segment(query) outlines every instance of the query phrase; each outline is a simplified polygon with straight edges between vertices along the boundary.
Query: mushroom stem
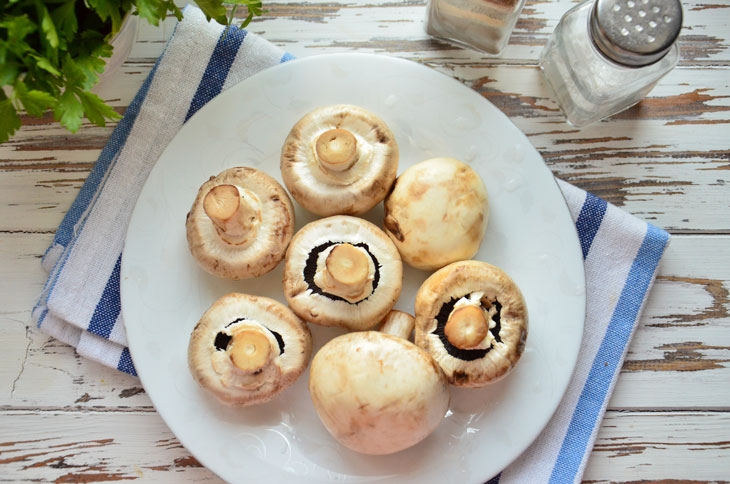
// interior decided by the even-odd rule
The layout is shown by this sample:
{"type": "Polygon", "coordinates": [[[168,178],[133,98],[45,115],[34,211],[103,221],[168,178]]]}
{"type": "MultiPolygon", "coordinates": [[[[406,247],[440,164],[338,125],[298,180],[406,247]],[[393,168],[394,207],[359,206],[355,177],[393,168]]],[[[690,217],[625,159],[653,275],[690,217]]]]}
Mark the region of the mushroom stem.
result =
{"type": "Polygon", "coordinates": [[[409,340],[415,325],[415,318],[409,314],[398,310],[391,310],[381,323],[379,330],[380,332],[396,336],[406,340],[409,340]]]}
{"type": "Polygon", "coordinates": [[[444,328],[444,334],[451,344],[460,349],[469,349],[478,346],[484,339],[487,335],[489,328],[489,323],[481,307],[470,305],[456,309],[452,312],[444,328]]]}
{"type": "Polygon", "coordinates": [[[254,372],[264,367],[268,360],[271,352],[271,344],[268,338],[260,331],[249,329],[244,329],[233,334],[229,349],[230,359],[236,367],[245,372],[254,372]]]}
{"type": "Polygon", "coordinates": [[[238,245],[249,243],[255,238],[258,226],[261,221],[260,203],[257,197],[250,191],[234,185],[217,185],[206,194],[203,204],[204,211],[215,225],[220,236],[229,244],[238,245]]]}
{"type": "Polygon", "coordinates": [[[317,138],[315,145],[315,154],[320,164],[325,170],[338,172],[348,170],[357,159],[357,141],[354,135],[348,130],[338,128],[326,131],[317,138]]]}
{"type": "Polygon", "coordinates": [[[368,257],[360,250],[351,244],[343,243],[335,246],[328,255],[325,261],[324,280],[329,292],[344,298],[353,298],[360,295],[368,282],[369,270],[368,257]]]}

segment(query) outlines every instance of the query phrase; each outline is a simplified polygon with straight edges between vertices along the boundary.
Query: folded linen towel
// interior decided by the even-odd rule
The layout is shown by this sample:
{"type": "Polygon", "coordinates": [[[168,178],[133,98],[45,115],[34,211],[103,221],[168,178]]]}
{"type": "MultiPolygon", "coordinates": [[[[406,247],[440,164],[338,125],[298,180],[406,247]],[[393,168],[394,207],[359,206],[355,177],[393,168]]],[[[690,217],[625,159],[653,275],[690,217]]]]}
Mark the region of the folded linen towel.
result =
{"type": "MultiPolygon", "coordinates": [[[[182,21],[114,132],[59,228],[41,263],[50,275],[32,315],[41,330],[76,348],[79,354],[136,376],[126,342],[119,290],[122,247],[133,206],[151,168],[185,121],[217,94],[262,69],[293,58],[254,34],[232,29],[224,37],[220,26],[206,21],[200,9],[187,7],[182,21]]],[[[586,269],[587,314],[583,342],[576,371],[556,414],[534,444],[514,463],[489,483],[558,483],[579,482],[609,398],[668,239],[668,234],[567,183],[559,182],[578,230],[586,269]]]]}

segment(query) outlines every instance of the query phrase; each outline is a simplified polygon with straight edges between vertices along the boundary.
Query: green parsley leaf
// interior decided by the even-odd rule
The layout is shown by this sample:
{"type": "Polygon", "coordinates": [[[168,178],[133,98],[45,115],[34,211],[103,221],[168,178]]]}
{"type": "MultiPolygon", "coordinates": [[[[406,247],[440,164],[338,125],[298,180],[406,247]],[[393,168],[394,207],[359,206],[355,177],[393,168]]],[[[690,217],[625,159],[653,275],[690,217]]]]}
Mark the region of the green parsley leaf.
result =
{"type": "Polygon", "coordinates": [[[197,0],[196,2],[197,4],[206,16],[207,19],[214,19],[219,23],[223,25],[227,25],[228,21],[226,15],[226,8],[222,4],[220,0],[197,0]]]}
{"type": "Polygon", "coordinates": [[[56,76],[60,76],[61,74],[59,70],[52,64],[50,60],[44,57],[37,55],[30,55],[36,62],[37,67],[46,71],[56,76]]]}
{"type": "MultiPolygon", "coordinates": [[[[7,98],[0,101],[0,143],[6,142],[14,132],[21,127],[21,121],[11,101],[7,98]]],[[[1,97],[5,97],[4,93],[1,97]]]]}
{"type": "Polygon", "coordinates": [[[11,85],[18,76],[19,72],[19,64],[14,61],[6,61],[4,62],[0,62],[0,86],[7,85],[11,85]]]}
{"type": "Polygon", "coordinates": [[[78,23],[75,12],[75,1],[71,0],[64,3],[53,11],[52,16],[53,20],[58,27],[58,30],[61,35],[68,40],[72,39],[74,35],[78,30],[78,23]]]}
{"type": "Polygon", "coordinates": [[[13,88],[13,96],[18,99],[27,113],[33,116],[38,117],[42,116],[46,109],[52,106],[56,101],[55,97],[48,93],[38,90],[28,90],[24,83],[21,81],[16,81],[13,88]]]}
{"type": "Polygon", "coordinates": [[[103,100],[96,95],[90,92],[80,92],[79,95],[87,118],[93,123],[101,127],[105,126],[106,119],[113,120],[120,119],[121,117],[114,109],[103,102],[103,100]]]}
{"type": "Polygon", "coordinates": [[[59,98],[54,109],[54,116],[56,120],[60,121],[60,124],[67,128],[70,132],[74,133],[78,130],[82,123],[83,111],[83,105],[74,93],[75,89],[66,89],[59,98]]]}
{"type": "Polygon", "coordinates": [[[156,26],[159,24],[160,16],[158,12],[159,5],[159,1],[155,0],[137,0],[136,3],[137,11],[139,16],[144,19],[151,24],[156,26]]]}
{"type": "Polygon", "coordinates": [[[95,10],[99,17],[104,21],[111,19],[112,23],[112,32],[109,34],[112,36],[119,32],[122,21],[122,16],[120,13],[120,6],[118,1],[110,0],[84,0],[87,4],[95,10]]]}
{"type": "Polygon", "coordinates": [[[58,33],[55,26],[50,14],[47,8],[43,6],[41,11],[42,13],[41,28],[45,35],[45,37],[51,47],[54,49],[58,48],[59,44],[59,40],[58,33]]]}
{"type": "Polygon", "coordinates": [[[36,30],[36,26],[30,19],[27,14],[15,17],[8,16],[0,23],[0,27],[8,30],[7,38],[8,42],[11,45],[23,40],[26,36],[36,30]]]}

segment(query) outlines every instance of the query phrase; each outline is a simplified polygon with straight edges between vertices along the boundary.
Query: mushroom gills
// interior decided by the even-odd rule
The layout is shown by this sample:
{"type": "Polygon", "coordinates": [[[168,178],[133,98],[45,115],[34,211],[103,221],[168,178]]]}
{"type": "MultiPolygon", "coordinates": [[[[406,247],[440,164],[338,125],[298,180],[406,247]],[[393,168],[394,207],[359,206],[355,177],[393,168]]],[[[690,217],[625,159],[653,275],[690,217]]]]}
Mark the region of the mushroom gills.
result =
{"type": "MultiPolygon", "coordinates": [[[[454,310],[455,304],[465,296],[453,297],[449,302],[442,305],[436,317],[437,325],[432,333],[438,336],[448,354],[464,361],[473,361],[484,357],[494,346],[484,349],[462,349],[455,346],[450,342],[445,333],[445,328],[450,316],[454,310]]],[[[492,319],[496,325],[488,330],[493,336],[496,343],[502,343],[499,333],[501,329],[501,310],[502,306],[496,298],[489,303],[496,308],[492,319]]]]}
{"type": "Polygon", "coordinates": [[[368,299],[377,289],[380,277],[380,271],[381,265],[366,243],[362,242],[352,244],[348,242],[340,241],[328,241],[313,248],[310,252],[303,271],[304,280],[310,290],[315,293],[336,301],[343,301],[349,304],[356,305],[368,299]],[[347,244],[361,248],[366,252],[372,261],[374,266],[374,272],[372,282],[372,292],[367,296],[356,302],[351,302],[344,298],[334,294],[325,291],[315,283],[315,276],[317,272],[317,266],[318,256],[330,247],[339,244],[347,244]]]}
{"type": "MultiPolygon", "coordinates": [[[[232,336],[221,331],[217,333],[214,342],[215,347],[217,351],[225,351],[232,340],[232,336]]],[[[279,355],[284,354],[285,343],[280,333],[272,330],[259,322],[259,324],[274,336],[278,344],[279,350],[279,355]]],[[[239,318],[225,325],[225,329],[239,322],[253,322],[252,320],[245,318],[239,318]]]]}

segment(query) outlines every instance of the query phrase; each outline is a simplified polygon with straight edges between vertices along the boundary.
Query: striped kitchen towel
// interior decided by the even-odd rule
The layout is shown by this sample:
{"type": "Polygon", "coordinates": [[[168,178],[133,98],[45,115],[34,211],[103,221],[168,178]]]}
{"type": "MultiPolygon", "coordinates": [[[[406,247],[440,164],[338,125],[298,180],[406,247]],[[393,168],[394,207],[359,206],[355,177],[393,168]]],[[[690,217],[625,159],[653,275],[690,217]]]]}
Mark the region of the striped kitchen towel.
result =
{"type": "MultiPolygon", "coordinates": [[[[223,36],[221,26],[207,22],[198,8],[188,6],[168,45],[111,136],[89,176],[66,215],[41,263],[51,273],[32,315],[41,330],[77,348],[79,354],[134,375],[135,371],[126,343],[125,331],[120,312],[119,274],[122,248],[133,206],[152,166],[186,120],[223,90],[265,68],[293,58],[256,35],[233,29],[223,36]]],[[[603,414],[668,239],[668,234],[567,183],[559,182],[579,232],[586,270],[587,314],[584,337],[577,368],[559,409],[535,443],[515,462],[489,483],[511,484],[579,482],[603,414]]]]}

